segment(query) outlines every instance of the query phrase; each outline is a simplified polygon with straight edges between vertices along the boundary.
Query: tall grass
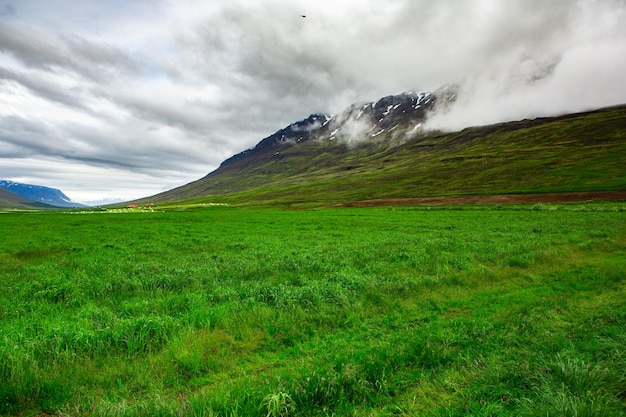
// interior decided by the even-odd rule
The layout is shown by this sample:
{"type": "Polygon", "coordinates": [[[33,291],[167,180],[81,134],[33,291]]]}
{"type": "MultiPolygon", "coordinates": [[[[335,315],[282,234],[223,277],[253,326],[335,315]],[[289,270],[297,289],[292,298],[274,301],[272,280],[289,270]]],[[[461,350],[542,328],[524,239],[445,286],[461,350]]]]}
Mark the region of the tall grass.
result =
{"type": "Polygon", "coordinates": [[[144,415],[236,416],[395,415],[455,416],[476,415],[573,415],[607,416],[624,415],[626,323],[624,296],[626,226],[623,204],[563,206],[447,209],[397,208],[302,211],[262,211],[216,208],[179,211],[74,216],[64,213],[7,214],[0,217],[0,363],[0,415],[40,414],[133,416],[144,415]]]}

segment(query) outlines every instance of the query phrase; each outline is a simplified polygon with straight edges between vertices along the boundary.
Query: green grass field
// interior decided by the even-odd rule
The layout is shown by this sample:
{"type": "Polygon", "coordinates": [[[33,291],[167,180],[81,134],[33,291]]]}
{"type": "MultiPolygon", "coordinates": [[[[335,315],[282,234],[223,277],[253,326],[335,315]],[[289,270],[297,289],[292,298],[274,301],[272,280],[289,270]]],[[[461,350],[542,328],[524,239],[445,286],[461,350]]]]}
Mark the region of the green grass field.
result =
{"type": "Polygon", "coordinates": [[[626,203],[446,208],[382,208],[299,211],[249,210],[221,207],[134,213],[2,213],[0,221],[0,415],[191,416],[621,416],[626,415],[626,203]]]}

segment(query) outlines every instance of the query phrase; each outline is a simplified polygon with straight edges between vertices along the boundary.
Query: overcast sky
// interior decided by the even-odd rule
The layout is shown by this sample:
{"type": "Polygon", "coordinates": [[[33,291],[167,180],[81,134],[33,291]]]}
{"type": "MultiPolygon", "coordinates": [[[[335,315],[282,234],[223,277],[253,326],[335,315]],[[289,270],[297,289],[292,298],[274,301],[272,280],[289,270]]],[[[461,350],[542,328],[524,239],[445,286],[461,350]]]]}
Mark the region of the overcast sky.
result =
{"type": "Polygon", "coordinates": [[[432,91],[445,84],[461,85],[459,101],[448,113],[432,118],[431,127],[451,129],[626,103],[626,0],[105,0],[0,0],[0,178],[60,188],[76,202],[110,197],[139,198],[182,185],[206,175],[228,157],[250,147],[277,130],[314,112],[334,114],[355,101],[368,101],[409,90],[432,91]]]}

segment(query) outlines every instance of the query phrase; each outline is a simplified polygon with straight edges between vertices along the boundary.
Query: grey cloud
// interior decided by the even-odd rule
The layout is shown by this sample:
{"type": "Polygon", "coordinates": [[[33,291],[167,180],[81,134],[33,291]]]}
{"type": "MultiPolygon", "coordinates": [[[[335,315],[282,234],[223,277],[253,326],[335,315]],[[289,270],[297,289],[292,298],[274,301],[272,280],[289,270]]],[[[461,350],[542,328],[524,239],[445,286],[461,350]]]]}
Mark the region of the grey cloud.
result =
{"type": "MultiPolygon", "coordinates": [[[[286,107],[280,110],[294,109],[294,102],[299,102],[299,108],[305,102],[312,108],[321,109],[338,90],[356,88],[359,84],[358,79],[344,70],[336,53],[328,50],[330,40],[327,34],[317,32],[310,25],[319,25],[323,19],[316,23],[312,17],[307,20],[300,17],[298,8],[291,3],[270,2],[243,7],[238,2],[234,2],[204,23],[195,36],[179,37],[180,45],[193,53],[199,48],[202,52],[202,59],[198,63],[208,79],[213,80],[227,86],[229,90],[244,97],[241,103],[265,103],[265,110],[272,111],[267,107],[286,107]]],[[[233,102],[226,96],[226,101],[233,102]]]]}
{"type": "Polygon", "coordinates": [[[206,116],[202,110],[184,101],[174,100],[171,102],[165,102],[145,97],[141,97],[136,95],[131,91],[127,93],[118,92],[114,94],[107,94],[105,95],[109,100],[114,101],[118,105],[130,111],[135,117],[147,120],[156,123],[180,127],[192,132],[202,132],[207,128],[206,123],[206,116]]]}
{"type": "Polygon", "coordinates": [[[48,67],[53,65],[68,66],[68,60],[59,53],[59,46],[44,38],[43,34],[36,30],[30,31],[19,25],[6,23],[0,26],[0,50],[10,53],[25,64],[32,67],[48,67]]]}
{"type": "Polygon", "coordinates": [[[5,4],[2,8],[2,12],[0,12],[0,15],[4,14],[5,15],[15,15],[16,13],[15,7],[12,4],[8,3],[10,4],[5,4]]]}
{"type": "Polygon", "coordinates": [[[0,66],[0,80],[16,82],[29,90],[35,95],[44,99],[56,102],[64,105],[70,107],[86,111],[91,111],[84,104],[80,96],[80,88],[74,88],[69,91],[67,89],[52,83],[48,82],[38,75],[28,75],[22,72],[14,71],[0,66]]]}
{"type": "Polygon", "coordinates": [[[298,9],[290,5],[278,7],[276,2],[242,8],[239,4],[232,4],[210,20],[202,22],[196,32],[180,34],[177,40],[181,50],[204,76],[207,81],[220,85],[223,92],[218,103],[203,107],[206,114],[208,138],[218,149],[230,151],[227,157],[255,144],[262,138],[292,122],[307,117],[310,113],[338,111],[357,97],[356,91],[360,89],[359,81],[341,68],[336,55],[327,50],[326,37],[306,26],[313,19],[303,20],[298,9]],[[335,105],[338,96],[340,103],[335,105]]]}
{"type": "Polygon", "coordinates": [[[137,75],[140,71],[140,64],[119,49],[106,44],[91,42],[76,36],[53,36],[35,27],[8,22],[0,27],[0,50],[9,53],[31,68],[37,68],[49,71],[71,71],[79,77],[85,77],[93,81],[102,82],[116,76],[125,75],[137,75]]]}
{"type": "Polygon", "coordinates": [[[207,162],[192,149],[165,141],[147,140],[142,136],[141,126],[127,126],[127,132],[122,135],[110,129],[97,130],[78,124],[68,123],[62,126],[51,126],[40,121],[28,119],[17,116],[0,116],[0,141],[3,145],[3,157],[24,158],[48,155],[54,155],[65,160],[105,167],[110,166],[140,171],[174,171],[188,169],[198,170],[198,166],[203,165],[207,162]],[[12,149],[7,154],[7,149],[12,149]]]}
{"type": "Polygon", "coordinates": [[[22,157],[38,153],[46,153],[52,151],[54,147],[50,146],[51,141],[49,129],[43,123],[34,121],[29,121],[18,116],[5,116],[0,119],[0,141],[21,150],[18,156],[22,157]]]}
{"type": "Polygon", "coordinates": [[[111,76],[121,75],[128,76],[135,76],[140,75],[144,70],[143,66],[137,58],[133,58],[120,49],[109,44],[90,42],[83,38],[75,36],[63,37],[63,41],[68,49],[68,52],[75,62],[80,62],[76,66],[84,71],[88,67],[97,67],[111,76]]]}
{"type": "MultiPolygon", "coordinates": [[[[36,119],[27,119],[19,116],[12,115],[0,117],[0,141],[5,145],[10,145],[16,150],[12,156],[22,158],[40,155],[56,155],[70,159],[76,155],[76,143],[69,140],[62,130],[57,126],[52,126],[36,119]]],[[[89,146],[83,144],[81,148],[86,148],[89,146]]]]}

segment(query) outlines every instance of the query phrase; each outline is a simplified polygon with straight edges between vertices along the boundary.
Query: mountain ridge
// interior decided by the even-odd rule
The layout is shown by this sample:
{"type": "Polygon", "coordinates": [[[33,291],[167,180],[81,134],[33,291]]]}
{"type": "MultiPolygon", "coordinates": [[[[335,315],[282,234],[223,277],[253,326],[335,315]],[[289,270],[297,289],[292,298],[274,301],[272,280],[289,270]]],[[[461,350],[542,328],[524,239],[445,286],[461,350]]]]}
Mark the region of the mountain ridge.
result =
{"type": "MultiPolygon", "coordinates": [[[[626,104],[585,112],[472,127],[456,132],[440,132],[416,131],[415,127],[429,114],[422,109],[421,115],[410,118],[378,135],[372,129],[379,119],[374,119],[360,135],[338,134],[324,115],[325,125],[306,132],[309,137],[283,139],[284,128],[264,139],[255,147],[229,158],[216,169],[200,179],[137,202],[174,202],[183,200],[248,205],[294,207],[318,207],[376,199],[398,199],[460,195],[556,193],[626,190],[626,160],[626,104]]],[[[454,91],[448,90],[448,96],[433,97],[430,112],[454,99],[454,91]]],[[[369,106],[361,104],[351,106],[344,112],[349,120],[356,120],[359,110],[369,106]]],[[[316,120],[303,119],[307,127],[316,120]]]]}
{"type": "Polygon", "coordinates": [[[42,209],[50,209],[54,208],[54,207],[27,199],[4,189],[0,188],[0,208],[5,209],[17,209],[21,210],[42,209]]]}
{"type": "MultiPolygon", "coordinates": [[[[408,91],[403,93],[383,97],[373,102],[354,103],[336,115],[317,113],[312,114],[306,118],[295,122],[263,139],[253,147],[236,154],[222,162],[221,166],[238,161],[255,154],[262,153],[268,150],[285,145],[292,145],[313,139],[332,140],[342,138],[347,140],[373,138],[386,132],[391,131],[403,124],[412,123],[416,131],[426,119],[429,112],[433,110],[438,100],[437,93],[408,91]]],[[[448,91],[441,90],[441,96],[445,93],[447,98],[454,96],[448,91]]],[[[450,87],[450,91],[457,91],[450,87]]]]}
{"type": "Polygon", "coordinates": [[[0,189],[4,190],[30,201],[50,207],[55,208],[72,208],[85,207],[82,204],[74,202],[60,190],[54,188],[38,185],[28,184],[7,180],[0,180],[0,189]]]}

